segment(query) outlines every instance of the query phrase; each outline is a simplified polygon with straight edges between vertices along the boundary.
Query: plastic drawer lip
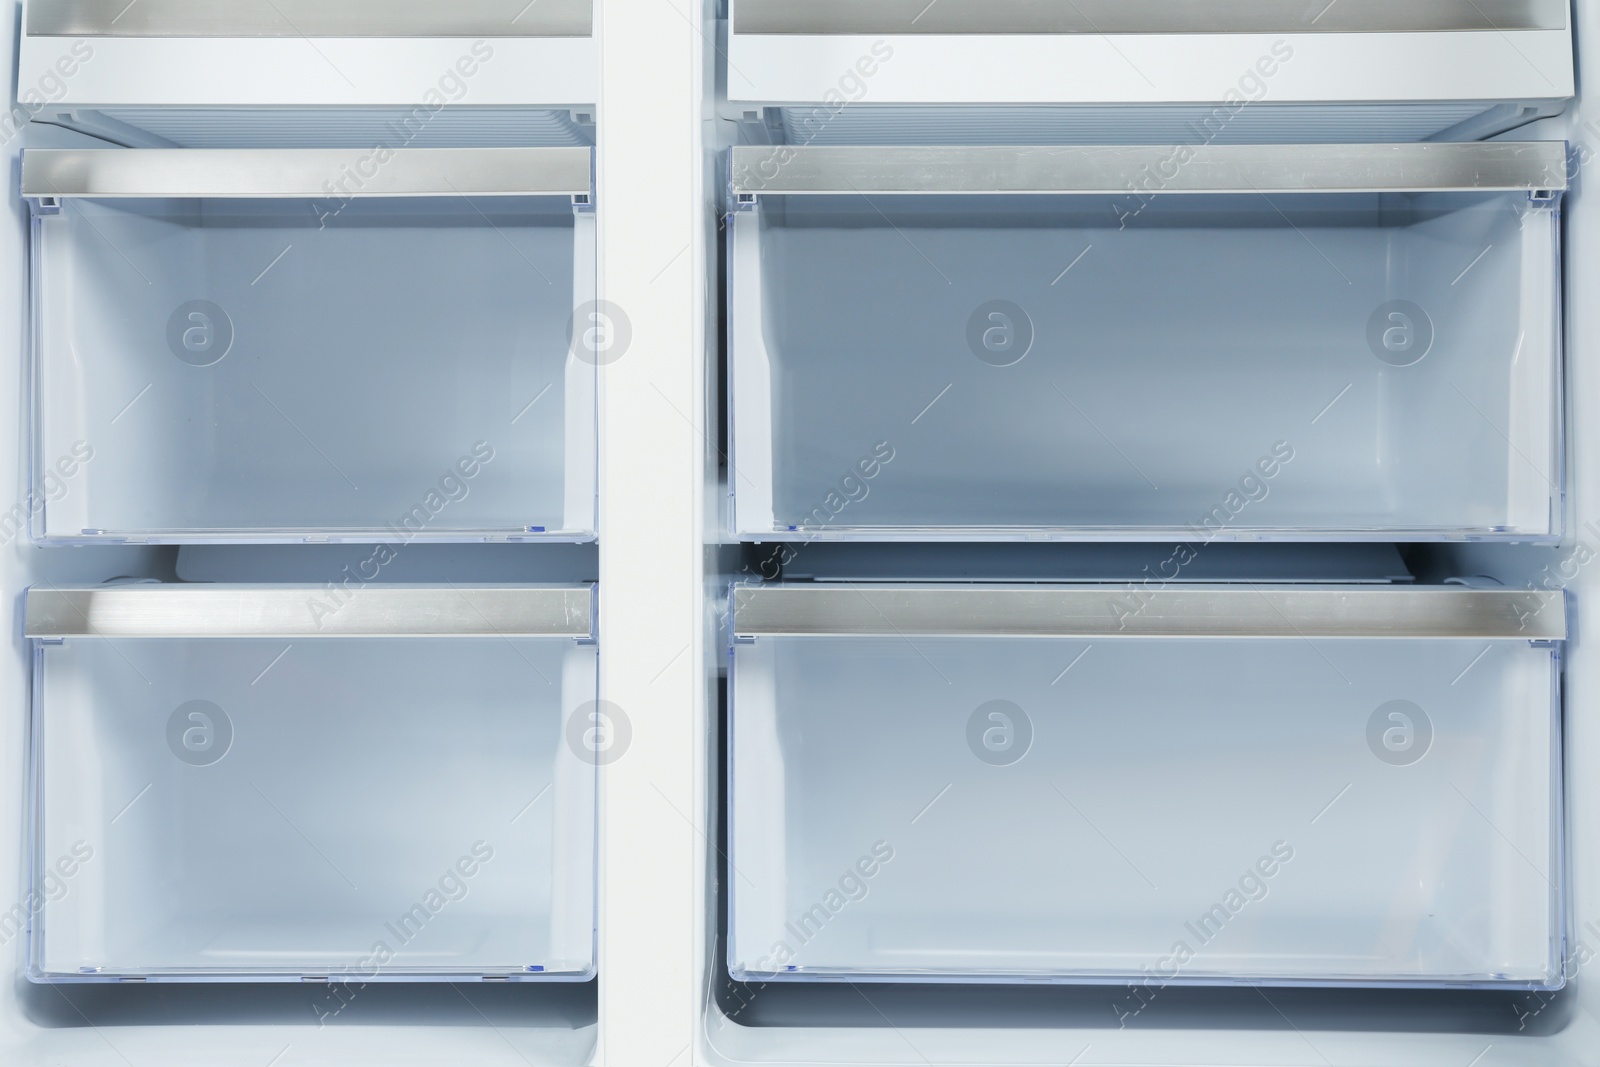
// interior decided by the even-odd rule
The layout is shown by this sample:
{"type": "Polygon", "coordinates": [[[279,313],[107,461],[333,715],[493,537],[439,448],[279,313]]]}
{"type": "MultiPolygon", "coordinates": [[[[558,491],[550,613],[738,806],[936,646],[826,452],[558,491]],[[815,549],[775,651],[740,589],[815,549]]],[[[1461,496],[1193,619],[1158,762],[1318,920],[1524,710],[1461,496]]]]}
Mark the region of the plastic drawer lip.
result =
{"type": "Polygon", "coordinates": [[[133,585],[105,588],[33,588],[27,593],[24,636],[37,640],[76,638],[250,638],[566,637],[593,639],[595,586],[470,586],[370,585],[344,600],[337,611],[311,609],[326,598],[326,588],[313,585],[133,585]]]}
{"type": "Polygon", "coordinates": [[[544,0],[530,7],[521,0],[458,0],[447,6],[428,0],[390,0],[382,5],[334,4],[312,0],[148,0],[131,7],[123,0],[34,0],[28,6],[26,32],[32,36],[197,37],[590,37],[593,32],[593,0],[544,0]]]}
{"type": "MultiPolygon", "coordinates": [[[[129,149],[75,150],[35,149],[23,153],[22,193],[25,198],[319,198],[329,196],[330,180],[371,155],[370,149],[129,149]]],[[[368,197],[591,195],[593,149],[586,147],[536,147],[526,148],[398,149],[379,167],[362,169],[363,180],[355,189],[338,195],[368,197]]]]}
{"type": "MultiPolygon", "coordinates": [[[[929,194],[1128,194],[1133,179],[1169,164],[1177,146],[746,146],[731,149],[732,190],[737,198],[766,194],[854,195],[929,194]]],[[[1566,145],[1561,141],[1395,144],[1219,145],[1182,146],[1189,160],[1149,194],[1220,193],[1527,191],[1557,192],[1567,189],[1566,145]]]]}
{"type": "Polygon", "coordinates": [[[851,585],[741,585],[733,587],[733,634],[737,639],[767,636],[955,636],[1115,638],[1370,638],[1565,641],[1567,634],[1565,593],[1444,587],[1351,590],[1347,587],[1203,585],[1143,592],[1130,608],[1124,585],[851,585]]]}
{"type": "Polygon", "coordinates": [[[1247,0],[1178,5],[1168,0],[1083,0],[1067,4],[1043,0],[946,0],[930,9],[924,0],[808,0],[732,0],[733,32],[744,35],[945,34],[1081,34],[1500,31],[1566,29],[1567,13],[1563,0],[1428,0],[1394,4],[1391,0],[1346,0],[1315,15],[1293,5],[1247,0]]]}

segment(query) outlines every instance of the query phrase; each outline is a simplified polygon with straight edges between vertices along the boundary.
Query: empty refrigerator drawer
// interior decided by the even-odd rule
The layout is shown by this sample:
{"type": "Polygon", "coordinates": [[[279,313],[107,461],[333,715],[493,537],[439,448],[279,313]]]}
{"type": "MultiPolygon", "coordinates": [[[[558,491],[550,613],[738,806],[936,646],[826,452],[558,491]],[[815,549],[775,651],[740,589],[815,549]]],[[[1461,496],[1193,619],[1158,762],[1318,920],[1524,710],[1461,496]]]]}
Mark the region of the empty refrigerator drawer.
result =
{"type": "Polygon", "coordinates": [[[1558,204],[1567,179],[1561,143],[1134,148],[734,148],[729,304],[735,523],[742,539],[929,538],[1548,540],[1558,536],[1561,465],[1558,204]]]}
{"type": "Polygon", "coordinates": [[[1154,593],[1134,607],[1116,586],[834,586],[735,586],[730,759],[729,970],[743,980],[1016,981],[1558,987],[1564,925],[1558,680],[1565,626],[1563,595],[1459,588],[1197,587],[1154,593]]]}
{"type": "Polygon", "coordinates": [[[369,151],[187,150],[27,151],[22,186],[33,209],[34,535],[43,541],[590,540],[595,530],[595,352],[583,347],[596,307],[590,148],[369,151]]]}
{"type": "Polygon", "coordinates": [[[27,633],[34,641],[32,890],[27,974],[36,981],[255,980],[583,979],[594,973],[595,756],[582,725],[594,708],[597,668],[589,587],[368,587],[339,602],[323,587],[134,585],[101,589],[32,589],[26,601],[27,633]]]}

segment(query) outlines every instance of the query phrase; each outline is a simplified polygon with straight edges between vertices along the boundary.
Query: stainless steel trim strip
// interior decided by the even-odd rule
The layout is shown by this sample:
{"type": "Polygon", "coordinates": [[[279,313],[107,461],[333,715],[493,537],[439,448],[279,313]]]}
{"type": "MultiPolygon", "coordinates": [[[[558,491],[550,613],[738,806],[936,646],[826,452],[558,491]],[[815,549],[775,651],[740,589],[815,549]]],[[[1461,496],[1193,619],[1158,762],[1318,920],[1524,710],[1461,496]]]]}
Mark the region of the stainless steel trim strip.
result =
{"type": "Polygon", "coordinates": [[[732,0],[734,33],[754,35],[935,34],[1074,34],[1325,33],[1562,30],[1568,26],[1566,0],[1338,0],[1334,4],[1324,0],[942,0],[930,5],[927,0],[732,0]]]}
{"type": "Polygon", "coordinates": [[[323,586],[266,586],[212,585],[198,583],[81,588],[30,588],[26,598],[25,633],[28,638],[243,638],[466,637],[593,636],[593,586],[530,587],[496,586],[452,587],[368,584],[336,603],[323,586]]]}
{"type": "Polygon", "coordinates": [[[582,195],[591,191],[591,149],[587,147],[540,147],[532,148],[398,149],[379,154],[378,149],[154,149],[28,150],[23,153],[22,190],[25,197],[164,198],[320,198],[432,196],[582,195]]]}
{"type": "Polygon", "coordinates": [[[25,32],[31,36],[248,38],[253,37],[460,37],[479,38],[592,36],[594,0],[447,0],[163,0],[28,0],[25,32]]]}
{"type": "Polygon", "coordinates": [[[1059,193],[1149,196],[1164,193],[1245,193],[1560,190],[1567,189],[1566,145],[1562,141],[1449,143],[1163,146],[749,146],[732,148],[732,187],[737,194],[1000,194],[1059,193]]]}
{"type": "Polygon", "coordinates": [[[1181,587],[1141,594],[1137,600],[1120,585],[986,586],[960,584],[899,586],[818,583],[735,587],[733,625],[736,636],[971,636],[1117,638],[1439,638],[1493,640],[1564,640],[1567,633],[1564,593],[1441,587],[1371,588],[1237,585],[1181,587]]]}

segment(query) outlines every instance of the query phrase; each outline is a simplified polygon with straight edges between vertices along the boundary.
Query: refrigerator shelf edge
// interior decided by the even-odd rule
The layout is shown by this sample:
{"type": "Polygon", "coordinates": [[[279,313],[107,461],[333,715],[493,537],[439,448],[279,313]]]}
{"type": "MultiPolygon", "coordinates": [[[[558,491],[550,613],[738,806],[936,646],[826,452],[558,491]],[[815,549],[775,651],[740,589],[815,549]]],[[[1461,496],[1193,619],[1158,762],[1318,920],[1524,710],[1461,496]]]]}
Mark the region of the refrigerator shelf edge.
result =
{"type": "Polygon", "coordinates": [[[313,612],[310,605],[324,603],[327,590],[321,586],[135,585],[106,588],[33,588],[26,600],[25,636],[39,641],[72,638],[341,638],[520,637],[563,636],[590,640],[594,635],[594,586],[546,587],[510,586],[440,587],[369,584],[347,598],[335,611],[313,612]]]}
{"type": "Polygon", "coordinates": [[[598,44],[592,30],[592,0],[469,0],[448,4],[409,0],[392,3],[322,3],[317,0],[137,0],[24,0],[18,54],[17,99],[26,105],[25,118],[84,131],[126,145],[220,147],[244,144],[437,146],[439,142],[523,145],[560,111],[574,108],[582,125],[590,125],[598,93],[598,44]],[[223,111],[232,121],[217,128],[183,115],[183,111],[223,111]],[[448,132],[461,129],[478,140],[451,141],[448,132]]]}
{"type": "Polygon", "coordinates": [[[29,36],[124,37],[590,37],[593,31],[593,0],[546,0],[530,5],[520,0],[456,0],[445,6],[429,0],[389,0],[382,4],[327,3],[322,0],[162,0],[145,0],[133,6],[121,0],[32,0],[27,7],[26,32],[29,36]]]}
{"type": "Polygon", "coordinates": [[[1558,192],[1567,189],[1566,145],[1554,141],[1338,145],[1057,146],[750,146],[732,148],[732,191],[742,202],[754,195],[1029,194],[1153,195],[1191,193],[1353,193],[1499,191],[1558,192]],[[1159,174],[1163,180],[1152,185],[1135,184],[1141,177],[1159,174]]]}
{"type": "Polygon", "coordinates": [[[1374,638],[1563,641],[1567,635],[1565,595],[1557,592],[1450,588],[1319,588],[1243,585],[1190,586],[1140,592],[1131,608],[1126,585],[994,586],[973,585],[880,586],[851,584],[742,585],[733,587],[733,635],[747,640],[765,636],[956,636],[1118,638],[1374,638]]]}
{"type": "Polygon", "coordinates": [[[22,190],[24,198],[192,198],[223,199],[368,197],[592,195],[592,149],[585,147],[396,149],[376,163],[374,149],[154,149],[28,150],[23,153],[22,190]],[[359,183],[348,187],[334,183],[352,172],[360,177],[359,183]]]}
{"type": "Polygon", "coordinates": [[[1567,5],[1561,0],[1417,0],[1405,4],[1384,0],[1347,0],[1318,12],[1317,5],[1293,5],[1261,0],[1227,0],[1205,3],[1175,3],[1170,0],[1078,0],[1067,5],[1046,0],[946,0],[931,7],[922,0],[809,0],[732,0],[733,32],[740,35],[973,34],[1345,33],[1556,30],[1567,28],[1567,5]]]}

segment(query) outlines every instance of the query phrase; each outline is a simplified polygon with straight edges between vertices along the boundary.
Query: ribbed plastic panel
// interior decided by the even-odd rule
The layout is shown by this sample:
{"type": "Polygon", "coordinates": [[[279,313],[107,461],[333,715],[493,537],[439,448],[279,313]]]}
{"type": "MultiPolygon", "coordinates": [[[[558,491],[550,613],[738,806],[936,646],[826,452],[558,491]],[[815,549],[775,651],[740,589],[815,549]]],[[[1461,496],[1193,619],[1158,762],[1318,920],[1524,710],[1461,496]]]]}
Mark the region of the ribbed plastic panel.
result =
{"type": "Polygon", "coordinates": [[[369,147],[381,144],[393,147],[432,148],[524,146],[574,146],[592,144],[592,129],[574,122],[569,110],[504,109],[447,107],[441,111],[388,109],[117,109],[79,114],[78,124],[88,129],[104,126],[94,121],[96,115],[141,130],[182,147],[233,148],[304,147],[309,148],[369,147]]]}
{"type": "Polygon", "coordinates": [[[781,109],[787,143],[824,145],[969,144],[1224,144],[1336,142],[1367,143],[1412,142],[1426,139],[1484,113],[1488,108],[1477,102],[1416,105],[1317,105],[1251,104],[1240,109],[1182,106],[1044,106],[1020,107],[881,105],[850,105],[837,112],[825,107],[793,107],[781,109]]]}

